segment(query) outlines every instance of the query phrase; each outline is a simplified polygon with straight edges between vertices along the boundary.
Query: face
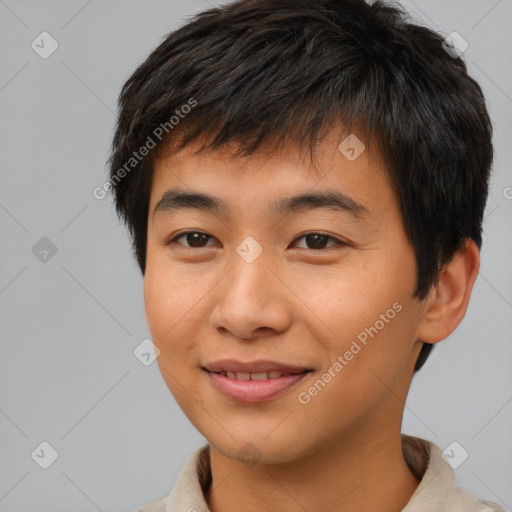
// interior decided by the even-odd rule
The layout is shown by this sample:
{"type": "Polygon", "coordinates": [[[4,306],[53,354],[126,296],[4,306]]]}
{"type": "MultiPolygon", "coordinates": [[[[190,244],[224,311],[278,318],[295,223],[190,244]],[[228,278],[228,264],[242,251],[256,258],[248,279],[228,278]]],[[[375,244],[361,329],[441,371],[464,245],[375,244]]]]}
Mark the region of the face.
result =
{"type": "Polygon", "coordinates": [[[254,457],[270,463],[294,461],[361,436],[378,435],[400,427],[401,413],[419,348],[416,332],[424,314],[423,306],[414,297],[417,270],[413,250],[405,234],[398,201],[378,154],[364,150],[357,158],[337,148],[342,139],[332,132],[319,146],[315,168],[291,146],[269,154],[264,149],[251,156],[231,158],[234,147],[194,154],[199,146],[193,145],[156,162],[150,197],[146,269],[144,287],[147,320],[155,344],[161,352],[158,361],[164,379],[184,413],[215,449],[228,457],[241,460],[254,457]]]}

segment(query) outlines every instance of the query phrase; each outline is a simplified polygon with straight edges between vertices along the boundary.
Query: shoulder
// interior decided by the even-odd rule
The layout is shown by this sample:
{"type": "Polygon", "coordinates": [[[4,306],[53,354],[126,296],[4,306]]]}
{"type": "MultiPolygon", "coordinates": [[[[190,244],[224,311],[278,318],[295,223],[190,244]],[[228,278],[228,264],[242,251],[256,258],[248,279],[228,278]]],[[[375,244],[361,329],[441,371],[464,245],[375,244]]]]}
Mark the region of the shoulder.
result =
{"type": "Polygon", "coordinates": [[[170,494],[146,505],[135,512],[151,512],[198,511],[207,511],[209,510],[205,501],[204,494],[211,482],[211,474],[209,460],[209,445],[206,445],[193,452],[183,465],[178,475],[175,485],[170,494]]]}
{"type": "Polygon", "coordinates": [[[479,500],[471,494],[457,486],[453,469],[445,459],[439,447],[429,441],[409,436],[402,436],[402,445],[406,461],[414,474],[421,482],[409,502],[402,512],[424,512],[434,510],[449,512],[505,512],[498,504],[483,500],[479,500]]]}

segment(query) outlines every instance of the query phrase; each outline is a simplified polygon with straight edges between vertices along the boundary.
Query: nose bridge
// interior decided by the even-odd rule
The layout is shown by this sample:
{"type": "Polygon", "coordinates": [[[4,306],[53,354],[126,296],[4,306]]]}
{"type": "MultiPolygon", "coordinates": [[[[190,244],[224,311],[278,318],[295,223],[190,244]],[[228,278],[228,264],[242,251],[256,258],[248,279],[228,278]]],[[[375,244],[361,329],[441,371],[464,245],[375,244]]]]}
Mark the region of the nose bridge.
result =
{"type": "Polygon", "coordinates": [[[264,327],[279,331],[286,328],[289,321],[289,314],[285,289],[270,269],[270,252],[258,250],[253,241],[247,240],[240,244],[230,260],[232,269],[223,281],[218,291],[218,300],[212,315],[212,322],[217,329],[223,328],[230,331],[240,338],[252,338],[256,330],[264,327]]]}
{"type": "MultiPolygon", "coordinates": [[[[240,300],[245,300],[257,303],[264,300],[264,296],[271,295],[273,285],[269,282],[272,275],[268,268],[268,257],[259,256],[253,260],[251,259],[246,260],[243,256],[236,254],[232,259],[232,279],[228,281],[227,292],[232,298],[240,300]]],[[[250,249],[247,254],[250,255],[250,249]]],[[[244,250],[244,247],[239,250],[244,250]]]]}

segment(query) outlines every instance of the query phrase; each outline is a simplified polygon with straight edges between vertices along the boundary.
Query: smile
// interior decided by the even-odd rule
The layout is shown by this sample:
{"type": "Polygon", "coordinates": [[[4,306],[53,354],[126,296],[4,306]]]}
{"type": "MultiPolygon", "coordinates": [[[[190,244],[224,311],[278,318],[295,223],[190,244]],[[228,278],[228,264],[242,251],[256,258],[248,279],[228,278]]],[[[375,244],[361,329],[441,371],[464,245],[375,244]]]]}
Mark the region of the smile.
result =
{"type": "Polygon", "coordinates": [[[273,362],[242,363],[235,361],[225,361],[212,364],[202,368],[206,373],[216,390],[226,397],[237,402],[254,403],[270,400],[288,391],[304,378],[311,370],[303,368],[288,366],[273,362]]]}
{"type": "Polygon", "coordinates": [[[283,376],[291,375],[292,374],[287,374],[277,371],[272,371],[268,372],[259,372],[255,373],[237,372],[213,372],[225,376],[229,378],[243,381],[252,380],[265,380],[279,378],[283,376]]]}

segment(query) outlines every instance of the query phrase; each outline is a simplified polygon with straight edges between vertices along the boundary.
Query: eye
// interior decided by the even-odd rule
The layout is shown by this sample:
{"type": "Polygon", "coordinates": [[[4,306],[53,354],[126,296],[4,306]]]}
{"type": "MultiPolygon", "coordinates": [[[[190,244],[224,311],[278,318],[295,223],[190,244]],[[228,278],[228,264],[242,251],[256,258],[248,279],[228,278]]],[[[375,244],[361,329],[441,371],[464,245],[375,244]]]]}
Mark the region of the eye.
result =
{"type": "Polygon", "coordinates": [[[334,246],[342,246],[347,244],[331,236],[325,234],[312,232],[303,235],[295,240],[296,243],[299,240],[304,239],[305,243],[307,246],[302,248],[314,250],[319,250],[328,248],[334,246]],[[330,242],[328,241],[334,242],[328,247],[325,246],[330,242]]]}
{"type": "Polygon", "coordinates": [[[198,248],[209,247],[205,243],[208,239],[212,239],[213,237],[205,233],[196,231],[187,231],[179,234],[170,239],[167,243],[168,246],[173,243],[177,243],[185,247],[194,248],[198,248]],[[186,241],[186,244],[179,243],[178,240],[183,239],[186,241]]]}
{"type": "MultiPolygon", "coordinates": [[[[203,232],[195,231],[186,231],[178,234],[171,238],[165,245],[170,245],[177,242],[179,245],[190,248],[196,248],[211,247],[211,245],[207,245],[208,240],[215,238],[203,232]],[[184,244],[178,241],[182,239],[186,242],[184,244]]],[[[347,244],[331,236],[316,232],[310,232],[312,233],[307,233],[295,239],[294,243],[303,239],[307,247],[300,247],[303,248],[313,250],[319,250],[329,248],[335,246],[343,246],[347,244]]]]}

